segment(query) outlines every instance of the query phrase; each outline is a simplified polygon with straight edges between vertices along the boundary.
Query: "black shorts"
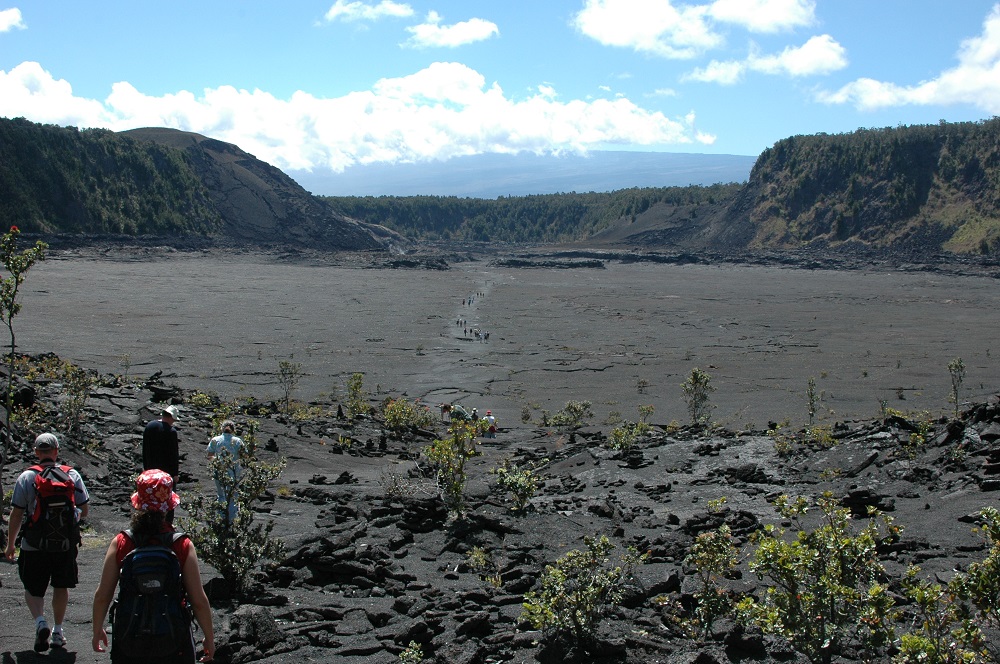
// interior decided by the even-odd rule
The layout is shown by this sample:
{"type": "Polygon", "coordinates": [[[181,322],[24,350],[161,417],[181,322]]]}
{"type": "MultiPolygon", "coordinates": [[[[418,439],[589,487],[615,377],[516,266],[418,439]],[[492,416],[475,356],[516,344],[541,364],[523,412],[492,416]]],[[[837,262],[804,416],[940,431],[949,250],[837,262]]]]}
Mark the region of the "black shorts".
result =
{"type": "Polygon", "coordinates": [[[78,582],[77,548],[70,551],[57,553],[37,551],[29,551],[21,550],[18,559],[19,576],[25,589],[29,595],[36,597],[44,597],[48,586],[55,588],[75,588],[78,582]]]}

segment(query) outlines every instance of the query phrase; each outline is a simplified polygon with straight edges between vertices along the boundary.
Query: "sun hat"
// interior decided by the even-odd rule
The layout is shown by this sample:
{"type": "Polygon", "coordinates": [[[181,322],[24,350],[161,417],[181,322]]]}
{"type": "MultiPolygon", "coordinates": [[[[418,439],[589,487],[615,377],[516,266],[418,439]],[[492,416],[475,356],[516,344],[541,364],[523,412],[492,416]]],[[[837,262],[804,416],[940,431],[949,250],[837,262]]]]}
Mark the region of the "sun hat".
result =
{"type": "Polygon", "coordinates": [[[34,444],[35,449],[46,450],[55,449],[59,449],[59,442],[57,436],[51,433],[42,433],[36,437],[34,444]]]}
{"type": "Polygon", "coordinates": [[[136,480],[136,492],[131,495],[131,505],[138,510],[167,512],[177,507],[180,502],[178,495],[173,492],[173,479],[168,473],[157,469],[151,469],[143,472],[136,480]]]}
{"type": "Polygon", "coordinates": [[[172,405],[168,405],[161,410],[161,415],[168,415],[175,420],[179,420],[179,410],[176,406],[172,405]]]}

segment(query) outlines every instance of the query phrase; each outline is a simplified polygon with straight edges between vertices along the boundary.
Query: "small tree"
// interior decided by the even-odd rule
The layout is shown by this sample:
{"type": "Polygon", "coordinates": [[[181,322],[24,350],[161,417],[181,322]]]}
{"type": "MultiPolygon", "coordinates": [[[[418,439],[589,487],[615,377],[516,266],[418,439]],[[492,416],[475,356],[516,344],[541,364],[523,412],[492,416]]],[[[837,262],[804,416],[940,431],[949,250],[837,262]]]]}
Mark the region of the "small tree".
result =
{"type": "Polygon", "coordinates": [[[709,635],[715,620],[728,614],[733,606],[732,598],[721,585],[722,579],[736,566],[738,559],[738,551],[734,544],[730,527],[724,524],[717,529],[700,534],[696,539],[685,559],[685,563],[694,567],[699,583],[699,588],[693,594],[696,604],[694,611],[694,626],[703,638],[709,635]]]}
{"type": "Polygon", "coordinates": [[[686,404],[694,426],[699,427],[708,423],[711,416],[711,411],[714,407],[709,402],[711,393],[715,391],[715,387],[711,385],[711,376],[707,373],[698,368],[694,368],[688,377],[680,386],[682,390],[686,404]]]}
{"type": "Polygon", "coordinates": [[[68,362],[64,362],[62,368],[62,378],[66,393],[64,415],[66,426],[69,431],[75,431],[80,427],[83,409],[89,396],[94,380],[87,370],[68,362]]]}
{"type": "Polygon", "coordinates": [[[196,546],[201,559],[216,569],[234,593],[241,595],[246,591],[250,573],[261,559],[277,559],[283,551],[282,543],[271,535],[275,523],[255,523],[254,504],[267,489],[269,483],[279,476],[285,464],[283,459],[275,463],[266,463],[256,456],[258,422],[251,420],[248,425],[238,459],[228,454],[217,455],[209,463],[209,467],[222,486],[227,503],[223,503],[215,496],[198,495],[187,507],[190,517],[181,520],[181,524],[196,546]],[[227,502],[236,504],[236,517],[230,521],[227,502]],[[241,470],[235,473],[237,463],[241,470]]]}
{"type": "Polygon", "coordinates": [[[301,363],[297,363],[290,360],[279,360],[278,381],[282,391],[283,410],[286,414],[290,411],[291,397],[298,385],[300,379],[303,374],[301,363]]]}
{"type": "Polygon", "coordinates": [[[809,377],[807,385],[807,404],[808,422],[810,427],[813,425],[816,413],[817,400],[816,385],[815,377],[809,377]]]}
{"type": "MultiPolygon", "coordinates": [[[[7,356],[7,378],[4,390],[4,401],[5,448],[8,453],[12,446],[10,423],[13,396],[14,364],[16,349],[16,340],[13,321],[20,311],[22,305],[18,300],[20,287],[24,282],[28,270],[37,262],[44,259],[48,244],[38,240],[33,247],[18,252],[17,241],[20,231],[17,226],[11,226],[9,231],[0,236],[0,262],[7,274],[0,281],[0,319],[7,328],[10,344],[7,356]]],[[[6,454],[0,454],[0,475],[6,458],[6,454]]]]}
{"type": "Polygon", "coordinates": [[[594,644],[596,627],[607,610],[619,604],[623,598],[627,582],[632,578],[635,566],[643,562],[644,558],[631,549],[621,556],[616,565],[608,556],[615,547],[606,536],[584,538],[585,550],[570,550],[552,565],[548,565],[541,579],[541,590],[525,594],[521,618],[527,620],[536,628],[551,630],[554,637],[565,638],[586,649],[594,644]]]}
{"type": "Polygon", "coordinates": [[[959,418],[960,414],[960,393],[966,370],[963,360],[959,357],[952,360],[948,365],[948,369],[951,381],[951,391],[949,400],[953,402],[955,407],[955,419],[959,418]]]}
{"type": "Polygon", "coordinates": [[[448,430],[450,436],[436,440],[431,445],[424,448],[423,452],[435,469],[440,495],[451,513],[460,514],[464,505],[464,490],[467,480],[465,465],[468,460],[477,454],[476,446],[477,438],[484,432],[484,424],[482,420],[474,421],[461,421],[455,420],[448,430]]]}
{"type": "Polygon", "coordinates": [[[363,385],[364,373],[356,372],[349,377],[347,385],[347,407],[349,416],[353,418],[361,414],[365,414],[369,412],[363,389],[363,385]]]}

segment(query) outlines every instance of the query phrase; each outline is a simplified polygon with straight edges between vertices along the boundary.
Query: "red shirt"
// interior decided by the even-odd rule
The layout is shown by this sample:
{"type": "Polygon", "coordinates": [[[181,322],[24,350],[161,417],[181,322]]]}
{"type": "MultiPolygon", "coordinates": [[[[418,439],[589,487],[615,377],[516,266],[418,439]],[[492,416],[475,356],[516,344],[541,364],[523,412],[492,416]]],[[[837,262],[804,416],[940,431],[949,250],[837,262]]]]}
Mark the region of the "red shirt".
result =
{"type": "MultiPolygon", "coordinates": [[[[136,548],[135,543],[123,531],[116,536],[116,562],[120,568],[126,555],[136,548]]],[[[190,539],[186,536],[180,538],[174,542],[172,547],[179,560],[182,569],[192,547],[190,539]]],[[[165,523],[161,533],[170,533],[174,532],[172,528],[165,523]]]]}

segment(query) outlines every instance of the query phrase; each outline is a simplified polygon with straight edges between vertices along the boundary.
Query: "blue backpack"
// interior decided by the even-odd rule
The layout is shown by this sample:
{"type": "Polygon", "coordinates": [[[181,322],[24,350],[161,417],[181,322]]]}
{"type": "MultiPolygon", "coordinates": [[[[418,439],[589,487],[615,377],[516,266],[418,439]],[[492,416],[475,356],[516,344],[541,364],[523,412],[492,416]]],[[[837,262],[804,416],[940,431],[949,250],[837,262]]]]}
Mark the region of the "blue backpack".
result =
{"type": "MultiPolygon", "coordinates": [[[[185,661],[194,661],[194,645],[191,614],[186,602],[181,575],[181,565],[172,547],[174,543],[187,536],[181,532],[162,533],[150,543],[137,547],[124,557],[120,571],[119,590],[112,616],[112,652],[123,657],[150,659],[165,657],[180,657],[185,661]]],[[[134,536],[130,530],[124,530],[124,534],[135,543],[134,536]]]]}

